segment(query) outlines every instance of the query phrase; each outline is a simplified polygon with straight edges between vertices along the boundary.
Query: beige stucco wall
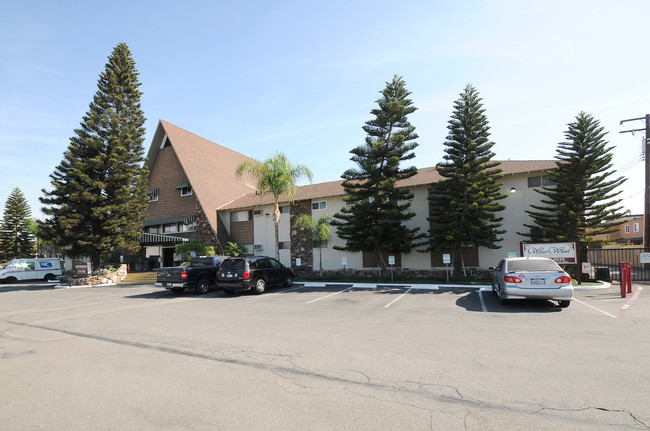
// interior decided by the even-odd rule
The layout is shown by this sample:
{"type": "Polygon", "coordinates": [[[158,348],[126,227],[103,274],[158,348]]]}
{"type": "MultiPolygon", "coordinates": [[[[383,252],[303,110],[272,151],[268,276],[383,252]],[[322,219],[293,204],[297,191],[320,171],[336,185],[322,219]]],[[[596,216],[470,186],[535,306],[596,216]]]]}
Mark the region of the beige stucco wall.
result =
{"type": "MultiPolygon", "coordinates": [[[[531,218],[524,212],[533,204],[539,204],[542,196],[527,186],[527,177],[532,176],[540,176],[543,172],[534,172],[504,176],[502,193],[507,194],[507,198],[501,201],[507,208],[499,214],[503,217],[503,227],[507,232],[502,235],[501,248],[497,249],[479,248],[480,269],[484,269],[493,266],[510,252],[520,255],[520,242],[524,238],[516,233],[529,230],[523,227],[524,223],[531,223],[531,218]],[[516,193],[510,193],[512,186],[516,189],[516,193]]],[[[254,254],[274,256],[273,205],[260,205],[250,209],[263,210],[261,215],[253,216],[255,244],[262,244],[263,250],[254,254]]],[[[336,235],[336,230],[332,227],[332,238],[328,246],[322,249],[323,269],[328,270],[343,269],[342,258],[346,258],[348,269],[362,269],[362,254],[335,250],[334,245],[344,246],[345,242],[336,235]]],[[[428,233],[429,204],[427,199],[429,186],[423,185],[411,189],[414,195],[411,209],[417,215],[406,224],[410,227],[419,227],[422,232],[428,233]]],[[[430,253],[413,252],[402,255],[403,268],[416,269],[431,269],[430,253]]],[[[316,219],[325,214],[332,216],[344,207],[343,196],[320,198],[313,201],[327,201],[327,208],[323,210],[312,210],[312,216],[316,219]]],[[[291,228],[290,223],[290,214],[283,213],[280,220],[279,241],[290,241],[291,228]]],[[[290,250],[280,250],[280,261],[286,265],[291,265],[290,250]]],[[[319,270],[319,260],[318,249],[313,249],[314,270],[319,270]]],[[[229,218],[226,213],[222,214],[225,225],[229,227],[229,218]]],[[[245,244],[252,254],[254,251],[254,244],[245,244]]],[[[445,268],[441,261],[438,267],[445,268]]]]}

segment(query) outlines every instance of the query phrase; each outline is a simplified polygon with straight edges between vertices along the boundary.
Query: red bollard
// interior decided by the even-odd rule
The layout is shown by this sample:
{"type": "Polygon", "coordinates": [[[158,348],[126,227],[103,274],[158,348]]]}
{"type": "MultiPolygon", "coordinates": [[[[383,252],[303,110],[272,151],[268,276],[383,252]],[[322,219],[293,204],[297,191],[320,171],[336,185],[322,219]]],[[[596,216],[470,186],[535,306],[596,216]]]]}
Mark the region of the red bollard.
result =
{"type": "Polygon", "coordinates": [[[629,262],[621,262],[620,265],[620,285],[621,297],[626,299],[626,295],[628,291],[627,282],[628,282],[627,269],[630,264],[629,262]]]}
{"type": "Polygon", "coordinates": [[[632,269],[631,264],[628,263],[627,270],[627,278],[628,276],[627,283],[627,293],[632,293],[632,269]]]}

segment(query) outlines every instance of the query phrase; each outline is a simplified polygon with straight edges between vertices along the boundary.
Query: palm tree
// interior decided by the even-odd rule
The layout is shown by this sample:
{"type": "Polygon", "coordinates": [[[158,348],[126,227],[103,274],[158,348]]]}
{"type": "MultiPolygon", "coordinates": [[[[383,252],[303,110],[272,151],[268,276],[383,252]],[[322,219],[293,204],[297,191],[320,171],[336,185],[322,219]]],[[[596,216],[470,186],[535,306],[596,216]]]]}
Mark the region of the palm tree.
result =
{"type": "Polygon", "coordinates": [[[284,153],[277,152],[263,162],[255,160],[246,161],[240,164],[236,171],[236,175],[240,177],[247,173],[254,177],[257,181],[257,188],[261,198],[267,193],[273,194],[275,206],[273,217],[274,224],[275,244],[275,256],[279,261],[279,225],[280,217],[279,200],[281,195],[287,200],[293,202],[297,186],[296,183],[301,177],[307,177],[311,182],[312,178],[312,172],[305,166],[298,164],[293,166],[284,153]]]}
{"type": "Polygon", "coordinates": [[[323,275],[322,252],[322,248],[329,242],[331,235],[331,228],[330,223],[333,218],[326,214],[315,220],[309,214],[303,214],[298,217],[294,223],[295,227],[305,228],[310,230],[312,246],[319,248],[319,272],[321,277],[323,275]]]}

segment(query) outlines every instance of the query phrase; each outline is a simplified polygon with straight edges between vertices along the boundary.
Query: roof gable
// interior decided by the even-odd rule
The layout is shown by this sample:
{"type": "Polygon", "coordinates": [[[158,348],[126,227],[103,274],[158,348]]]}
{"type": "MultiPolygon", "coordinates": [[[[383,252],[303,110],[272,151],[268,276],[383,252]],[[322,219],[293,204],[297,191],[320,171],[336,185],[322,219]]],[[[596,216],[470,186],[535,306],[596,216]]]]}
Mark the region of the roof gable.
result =
{"type": "Polygon", "coordinates": [[[215,209],[239,197],[255,190],[255,182],[249,177],[244,177],[235,181],[235,171],[242,162],[252,160],[248,157],[194,134],[165,121],[160,120],[147,156],[146,166],[151,169],[155,163],[161,146],[167,142],[171,145],[192,188],[193,192],[214,230],[217,224],[215,209]]]}

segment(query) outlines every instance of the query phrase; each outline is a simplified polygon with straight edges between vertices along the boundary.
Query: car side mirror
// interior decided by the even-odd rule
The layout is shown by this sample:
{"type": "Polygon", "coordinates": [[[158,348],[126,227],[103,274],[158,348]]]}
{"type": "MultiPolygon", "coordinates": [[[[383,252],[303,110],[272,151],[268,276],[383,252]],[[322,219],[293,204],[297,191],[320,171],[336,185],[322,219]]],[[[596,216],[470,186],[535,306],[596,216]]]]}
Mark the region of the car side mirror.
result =
{"type": "Polygon", "coordinates": [[[488,269],[494,271],[496,270],[495,267],[490,266],[488,269]]]}

